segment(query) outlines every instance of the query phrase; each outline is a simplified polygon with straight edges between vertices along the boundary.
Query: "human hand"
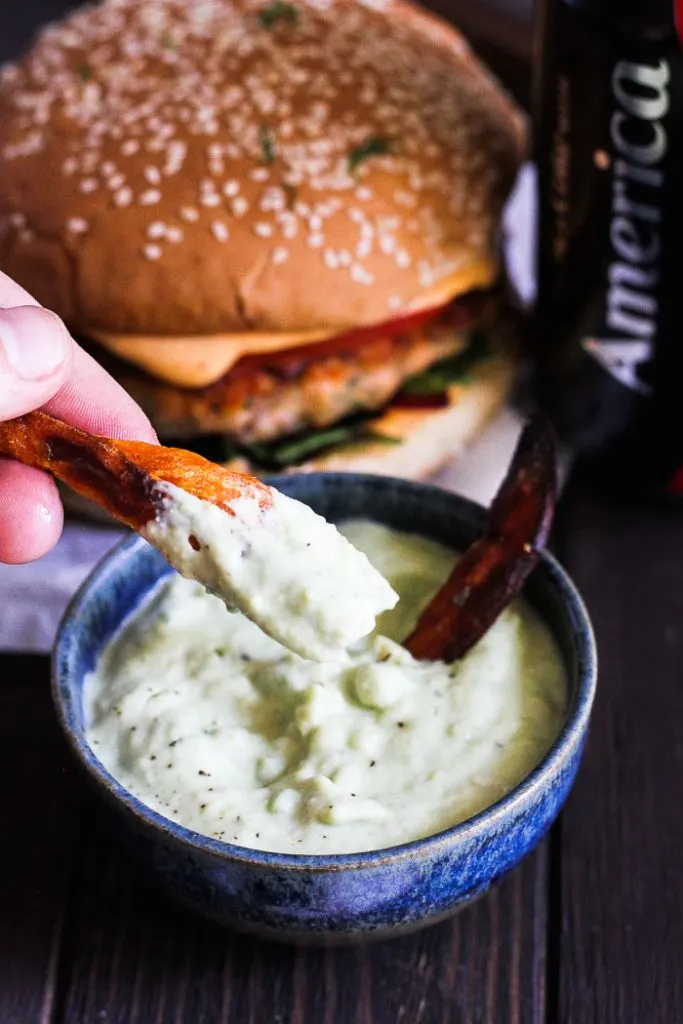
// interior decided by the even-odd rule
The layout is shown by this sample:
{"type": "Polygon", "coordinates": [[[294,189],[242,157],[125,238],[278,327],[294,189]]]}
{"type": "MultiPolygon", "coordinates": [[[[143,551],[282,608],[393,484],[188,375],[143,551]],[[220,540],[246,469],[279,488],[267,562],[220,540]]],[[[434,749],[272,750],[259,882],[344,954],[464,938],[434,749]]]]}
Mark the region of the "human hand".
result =
{"type": "MultiPolygon", "coordinates": [[[[156,436],[146,416],[120,386],[86,353],[75,343],[58,317],[39,306],[29,294],[7,276],[0,272],[0,420],[7,420],[39,408],[75,426],[110,437],[156,441],[156,436]]],[[[60,537],[63,523],[63,511],[55,483],[46,473],[0,457],[0,562],[17,563],[35,560],[48,551],[60,537]]]]}

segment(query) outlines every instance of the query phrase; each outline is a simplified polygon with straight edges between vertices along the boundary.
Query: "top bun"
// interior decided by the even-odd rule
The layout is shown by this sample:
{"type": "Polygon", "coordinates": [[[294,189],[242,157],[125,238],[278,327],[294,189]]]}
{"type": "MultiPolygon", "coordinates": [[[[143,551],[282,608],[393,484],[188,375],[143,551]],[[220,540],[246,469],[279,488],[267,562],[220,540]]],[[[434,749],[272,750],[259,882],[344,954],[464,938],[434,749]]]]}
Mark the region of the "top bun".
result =
{"type": "Polygon", "coordinates": [[[0,266],[81,332],[178,336],[252,332],[333,331],[386,320],[402,309],[443,301],[470,288],[488,285],[497,274],[499,217],[523,153],[522,118],[454,28],[400,0],[104,0],[47,29],[22,62],[4,68],[0,84],[0,266]]]}

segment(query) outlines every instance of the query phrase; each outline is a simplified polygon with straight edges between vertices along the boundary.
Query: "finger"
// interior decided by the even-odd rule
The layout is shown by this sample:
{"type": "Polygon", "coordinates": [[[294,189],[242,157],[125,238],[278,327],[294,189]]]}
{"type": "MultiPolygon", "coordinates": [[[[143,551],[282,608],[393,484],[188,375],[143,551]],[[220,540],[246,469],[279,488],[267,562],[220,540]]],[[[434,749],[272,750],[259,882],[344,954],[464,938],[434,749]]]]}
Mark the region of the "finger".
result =
{"type": "Polygon", "coordinates": [[[0,562],[16,564],[35,560],[51,549],[60,537],[63,524],[63,512],[56,486],[51,478],[41,471],[21,465],[13,460],[0,459],[0,562]]]}
{"type": "Polygon", "coordinates": [[[77,345],[74,345],[74,357],[71,373],[59,391],[45,406],[45,411],[58,418],[82,429],[108,437],[146,441],[156,443],[157,437],[148,419],[137,404],[125,391],[93,358],[77,345]]]}
{"type": "MultiPolygon", "coordinates": [[[[48,412],[81,428],[107,436],[157,442],[156,435],[149,421],[139,407],[115,381],[81,348],[69,339],[73,362],[55,388],[41,401],[27,406],[19,412],[4,414],[2,404],[2,383],[0,377],[0,418],[7,418],[38,407],[54,396],[54,401],[47,406],[48,412]]],[[[22,307],[23,316],[28,305],[34,308],[30,311],[39,318],[42,314],[65,330],[61,320],[51,313],[40,308],[33,297],[5,274],[0,273],[0,307],[22,307]]],[[[0,314],[11,319],[12,310],[8,308],[0,314]]],[[[36,321],[31,320],[31,335],[36,321]]]]}
{"type": "Polygon", "coordinates": [[[11,419],[41,406],[62,388],[72,371],[74,344],[60,319],[54,314],[37,306],[27,305],[0,310],[0,419],[11,419]]]}

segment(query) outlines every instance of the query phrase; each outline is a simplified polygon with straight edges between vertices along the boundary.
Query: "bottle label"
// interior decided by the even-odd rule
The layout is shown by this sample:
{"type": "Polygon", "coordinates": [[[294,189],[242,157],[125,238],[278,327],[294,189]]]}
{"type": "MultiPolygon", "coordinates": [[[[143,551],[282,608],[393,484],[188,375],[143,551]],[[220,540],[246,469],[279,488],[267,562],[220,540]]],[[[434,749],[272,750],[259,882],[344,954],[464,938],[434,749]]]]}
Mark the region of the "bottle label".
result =
{"type": "MultiPolygon", "coordinates": [[[[556,2],[545,34],[540,114],[536,121],[540,200],[538,308],[539,344],[551,348],[555,372],[565,383],[558,387],[556,402],[566,407],[560,413],[585,449],[616,448],[622,461],[631,460],[639,472],[650,461],[664,484],[683,462],[683,62],[673,20],[668,33],[611,30],[579,9],[556,2]]],[[[674,0],[677,25],[683,25],[683,0],[674,0]]]]}
{"type": "Polygon", "coordinates": [[[609,121],[609,150],[593,154],[594,163],[610,180],[610,204],[606,246],[606,292],[600,327],[602,336],[584,337],[582,345],[620,384],[645,394],[650,392],[652,384],[639,374],[653,359],[655,338],[660,312],[660,265],[662,258],[662,222],[666,157],[669,149],[666,118],[671,106],[670,94],[671,68],[665,57],[614,61],[610,84],[612,109],[609,121]]]}

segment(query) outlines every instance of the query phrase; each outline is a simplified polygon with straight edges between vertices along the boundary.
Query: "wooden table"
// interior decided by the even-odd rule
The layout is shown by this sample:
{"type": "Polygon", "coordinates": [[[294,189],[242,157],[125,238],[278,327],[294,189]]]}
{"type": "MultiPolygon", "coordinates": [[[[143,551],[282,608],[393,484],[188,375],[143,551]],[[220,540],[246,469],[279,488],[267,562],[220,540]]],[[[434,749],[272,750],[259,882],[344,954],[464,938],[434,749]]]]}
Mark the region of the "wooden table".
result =
{"type": "MultiPolygon", "coordinates": [[[[0,833],[0,1024],[355,1024],[681,1024],[683,1018],[683,517],[680,509],[610,507],[576,484],[564,498],[556,534],[556,549],[583,592],[595,622],[601,658],[600,685],[591,736],[576,786],[550,838],[492,893],[449,922],[407,939],[357,949],[301,951],[252,941],[209,926],[168,904],[98,831],[57,728],[49,697],[46,658],[0,655],[0,776],[5,780],[0,833]]],[[[525,77],[519,73],[527,37],[524,26],[501,14],[490,37],[482,34],[489,58],[508,69],[517,95],[526,95],[525,77]],[[501,43],[500,26],[513,26],[501,43]]],[[[16,49],[32,22],[58,12],[59,0],[21,1],[8,31],[16,49]]],[[[463,14],[477,36],[487,19],[467,6],[463,14]]]]}

